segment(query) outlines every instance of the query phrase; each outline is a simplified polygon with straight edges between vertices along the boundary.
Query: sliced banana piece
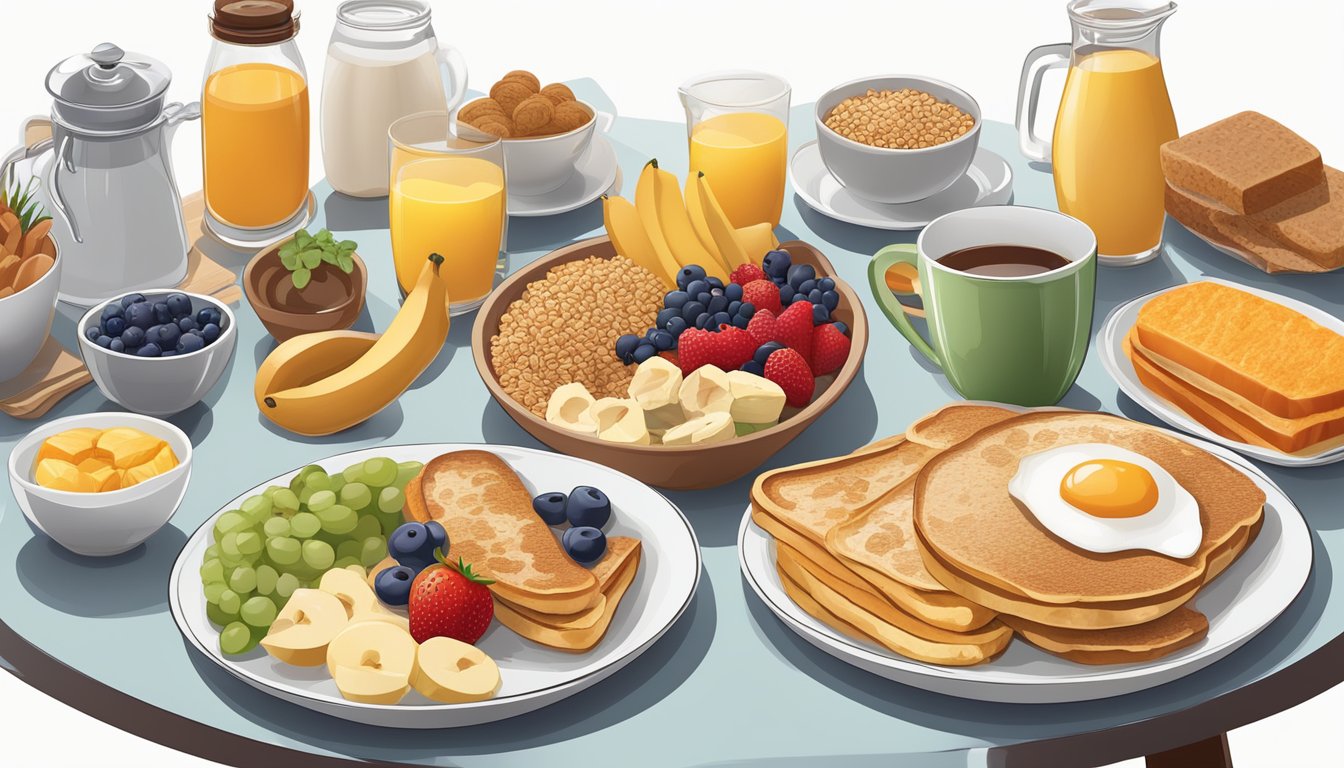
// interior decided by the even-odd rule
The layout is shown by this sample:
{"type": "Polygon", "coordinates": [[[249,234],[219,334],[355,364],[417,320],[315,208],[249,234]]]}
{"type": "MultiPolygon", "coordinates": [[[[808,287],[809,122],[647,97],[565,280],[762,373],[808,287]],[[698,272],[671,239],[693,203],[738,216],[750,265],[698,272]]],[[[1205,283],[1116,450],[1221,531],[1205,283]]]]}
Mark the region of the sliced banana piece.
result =
{"type": "Polygon", "coordinates": [[[786,402],[786,395],[778,384],[762,377],[745,371],[735,370],[726,374],[729,381],[732,400],[730,411],[733,421],[753,425],[772,424],[778,421],[786,402]]]}
{"type": "Polygon", "coordinates": [[[732,418],[727,411],[720,411],[693,418],[684,423],[668,430],[663,436],[663,444],[668,445],[707,445],[726,441],[736,437],[736,432],[732,418]]]}
{"type": "Polygon", "coordinates": [[[589,412],[595,400],[582,383],[572,382],[558,387],[552,394],[548,402],[546,420],[550,423],[567,430],[592,435],[597,434],[597,425],[589,412]]]}
{"type": "Polygon", "coordinates": [[[628,388],[629,397],[637,401],[647,412],[678,402],[679,393],[683,378],[680,368],[665,358],[654,356],[639,365],[628,388]]]}
{"type": "Polygon", "coordinates": [[[636,400],[625,398],[603,398],[598,400],[590,407],[589,412],[596,425],[596,432],[599,439],[612,442],[639,445],[651,445],[651,437],[645,422],[645,413],[636,400]]]}
{"type": "Polygon", "coordinates": [[[697,369],[683,379],[679,392],[680,403],[688,419],[719,412],[728,413],[731,408],[733,397],[727,374],[721,369],[712,365],[706,365],[697,369]]]}

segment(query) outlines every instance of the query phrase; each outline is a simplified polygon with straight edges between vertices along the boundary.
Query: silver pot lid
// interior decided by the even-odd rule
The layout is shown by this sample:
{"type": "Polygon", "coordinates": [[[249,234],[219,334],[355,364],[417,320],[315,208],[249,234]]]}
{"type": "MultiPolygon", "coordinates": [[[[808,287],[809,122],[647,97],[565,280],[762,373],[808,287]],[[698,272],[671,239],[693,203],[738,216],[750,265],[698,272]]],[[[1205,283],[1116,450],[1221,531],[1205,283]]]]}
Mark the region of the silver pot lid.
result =
{"type": "Polygon", "coordinates": [[[102,43],[88,53],[71,57],[56,65],[48,74],[45,87],[55,99],[54,111],[62,122],[72,127],[104,132],[125,130],[154,122],[161,113],[164,93],[171,81],[171,72],[163,63],[143,55],[125,51],[111,43],[102,43]]]}

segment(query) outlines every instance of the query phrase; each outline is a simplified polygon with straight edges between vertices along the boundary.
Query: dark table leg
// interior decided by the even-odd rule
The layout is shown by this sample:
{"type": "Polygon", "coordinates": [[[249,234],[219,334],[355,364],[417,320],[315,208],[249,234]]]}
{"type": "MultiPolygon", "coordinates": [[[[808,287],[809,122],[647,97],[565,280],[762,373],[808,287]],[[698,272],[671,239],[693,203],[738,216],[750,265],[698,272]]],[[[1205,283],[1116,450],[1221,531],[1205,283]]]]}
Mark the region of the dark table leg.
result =
{"type": "Polygon", "coordinates": [[[1227,737],[1225,733],[1214,737],[1164,752],[1146,756],[1146,768],[1233,768],[1227,737]]]}

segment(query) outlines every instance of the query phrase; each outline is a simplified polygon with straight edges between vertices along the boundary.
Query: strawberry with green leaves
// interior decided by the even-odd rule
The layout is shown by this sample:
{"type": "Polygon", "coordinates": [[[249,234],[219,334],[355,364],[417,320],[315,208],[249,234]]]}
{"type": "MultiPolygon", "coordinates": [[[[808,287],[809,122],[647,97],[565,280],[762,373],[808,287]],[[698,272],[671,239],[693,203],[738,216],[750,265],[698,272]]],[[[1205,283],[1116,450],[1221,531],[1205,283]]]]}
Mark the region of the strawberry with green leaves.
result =
{"type": "Polygon", "coordinates": [[[420,644],[436,636],[448,637],[474,645],[489,627],[493,617],[493,599],[488,587],[494,581],[478,576],[460,557],[456,565],[447,561],[441,549],[436,549],[435,557],[438,562],[422,570],[412,583],[408,606],[411,636],[420,644]]]}

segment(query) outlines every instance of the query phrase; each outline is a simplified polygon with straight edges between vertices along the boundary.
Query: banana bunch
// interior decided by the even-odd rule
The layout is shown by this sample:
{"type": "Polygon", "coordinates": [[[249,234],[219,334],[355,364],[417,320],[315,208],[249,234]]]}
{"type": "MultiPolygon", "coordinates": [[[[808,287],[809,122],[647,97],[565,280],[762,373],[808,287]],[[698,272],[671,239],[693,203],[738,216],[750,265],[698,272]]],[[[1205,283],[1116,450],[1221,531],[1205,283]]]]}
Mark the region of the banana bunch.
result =
{"type": "Polygon", "coordinates": [[[260,365],[254,387],[254,397],[261,413],[278,426],[301,435],[318,436],[338,432],[367,420],[397,399],[434,360],[447,338],[450,323],[445,282],[439,271],[444,258],[434,253],[423,268],[418,280],[385,333],[379,335],[346,330],[304,334],[281,343],[260,365]]]}
{"type": "Polygon", "coordinates": [[[670,290],[676,288],[676,275],[681,268],[697,264],[709,275],[727,282],[732,271],[742,264],[760,264],[766,252],[779,245],[768,222],[737,229],[731,225],[703,173],[687,180],[684,197],[675,175],[658,167],[656,159],[646,164],[637,182],[634,203],[620,197],[603,197],[604,225],[617,253],[644,267],[660,278],[670,290]]]}

